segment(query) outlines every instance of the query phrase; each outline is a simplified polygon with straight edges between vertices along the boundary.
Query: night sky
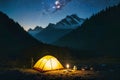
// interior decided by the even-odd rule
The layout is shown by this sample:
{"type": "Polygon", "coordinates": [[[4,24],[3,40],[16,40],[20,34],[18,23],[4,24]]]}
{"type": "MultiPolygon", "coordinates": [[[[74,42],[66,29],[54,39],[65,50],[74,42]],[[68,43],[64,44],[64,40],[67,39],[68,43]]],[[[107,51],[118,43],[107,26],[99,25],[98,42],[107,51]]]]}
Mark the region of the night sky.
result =
{"type": "Polygon", "coordinates": [[[0,0],[0,11],[4,12],[5,13],[11,18],[12,18],[16,21],[20,23],[26,30],[29,28],[33,28],[38,25],[39,26],[45,27],[50,23],[55,23],[66,17],[67,15],[76,14],[80,17],[82,18],[86,18],[90,17],[93,13],[96,13],[101,10],[106,8],[106,7],[114,5],[119,3],[120,1],[120,0],[0,0]]]}

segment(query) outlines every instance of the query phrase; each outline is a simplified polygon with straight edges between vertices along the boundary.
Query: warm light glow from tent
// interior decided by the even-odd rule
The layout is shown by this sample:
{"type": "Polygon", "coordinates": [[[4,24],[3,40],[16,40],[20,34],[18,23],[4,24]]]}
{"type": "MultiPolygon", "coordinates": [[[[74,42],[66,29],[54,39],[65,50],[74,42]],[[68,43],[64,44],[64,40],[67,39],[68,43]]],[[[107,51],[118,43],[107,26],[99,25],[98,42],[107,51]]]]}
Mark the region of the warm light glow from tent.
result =
{"type": "Polygon", "coordinates": [[[58,59],[52,56],[48,55],[41,58],[41,59],[37,61],[33,68],[38,70],[45,71],[51,70],[62,69],[63,67],[61,63],[57,60],[58,59]]]}
{"type": "Polygon", "coordinates": [[[66,67],[68,70],[70,66],[68,65],[70,64],[66,64],[66,67]]]}

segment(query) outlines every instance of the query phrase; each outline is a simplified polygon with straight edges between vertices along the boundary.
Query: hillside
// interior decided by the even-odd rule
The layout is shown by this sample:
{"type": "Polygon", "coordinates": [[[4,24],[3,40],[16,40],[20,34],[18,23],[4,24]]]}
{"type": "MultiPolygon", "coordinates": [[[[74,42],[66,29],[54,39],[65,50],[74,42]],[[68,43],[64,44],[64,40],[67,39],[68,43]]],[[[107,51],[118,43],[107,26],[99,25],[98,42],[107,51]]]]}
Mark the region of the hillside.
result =
{"type": "Polygon", "coordinates": [[[38,41],[37,40],[33,38],[29,35],[28,34],[19,24],[11,19],[6,15],[4,13],[0,12],[0,45],[1,43],[0,47],[2,51],[2,52],[7,53],[5,52],[11,53],[13,51],[24,48],[30,46],[28,47],[34,46],[38,44],[38,41]]]}
{"type": "Polygon", "coordinates": [[[91,53],[89,52],[92,51],[98,54],[103,55],[117,55],[115,56],[119,55],[120,51],[120,34],[119,36],[120,32],[120,3],[119,5],[108,8],[105,10],[103,10],[96,14],[92,16],[83,23],[80,27],[68,34],[63,37],[54,43],[55,45],[68,47],[79,50],[80,51],[91,53]]]}
{"type": "Polygon", "coordinates": [[[35,61],[37,60],[42,56],[46,54],[55,55],[53,56],[57,56],[64,55],[60,53],[66,53],[66,50],[58,47],[47,45],[40,42],[35,39],[30,35],[16,22],[11,19],[5,14],[1,12],[0,13],[0,56],[1,54],[0,59],[0,68],[2,67],[6,68],[4,67],[15,67],[13,66],[21,67],[25,66],[30,67],[31,63],[31,59],[32,57],[35,61]]]}

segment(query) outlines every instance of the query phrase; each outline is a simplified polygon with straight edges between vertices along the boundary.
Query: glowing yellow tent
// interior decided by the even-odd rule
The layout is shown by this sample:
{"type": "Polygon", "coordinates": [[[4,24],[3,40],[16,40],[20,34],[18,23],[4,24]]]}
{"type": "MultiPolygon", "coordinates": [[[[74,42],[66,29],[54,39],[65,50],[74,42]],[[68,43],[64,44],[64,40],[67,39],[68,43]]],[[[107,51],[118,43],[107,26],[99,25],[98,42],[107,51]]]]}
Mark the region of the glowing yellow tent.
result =
{"type": "Polygon", "coordinates": [[[43,57],[37,61],[33,68],[40,71],[46,71],[53,70],[62,69],[63,67],[61,63],[54,57],[50,55],[48,55],[43,57]]]}

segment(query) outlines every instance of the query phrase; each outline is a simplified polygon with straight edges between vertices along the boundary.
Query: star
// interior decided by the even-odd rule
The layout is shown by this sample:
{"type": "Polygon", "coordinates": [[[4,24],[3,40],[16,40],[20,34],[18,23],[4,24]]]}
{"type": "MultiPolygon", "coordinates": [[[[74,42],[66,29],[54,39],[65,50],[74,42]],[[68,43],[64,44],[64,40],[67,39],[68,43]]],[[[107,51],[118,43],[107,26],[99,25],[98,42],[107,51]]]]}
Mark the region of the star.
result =
{"type": "Polygon", "coordinates": [[[55,1],[55,5],[59,5],[61,3],[58,1],[59,0],[55,1]]]}
{"type": "Polygon", "coordinates": [[[54,5],[53,8],[58,9],[60,9],[62,5],[59,0],[56,0],[54,5]]]}

